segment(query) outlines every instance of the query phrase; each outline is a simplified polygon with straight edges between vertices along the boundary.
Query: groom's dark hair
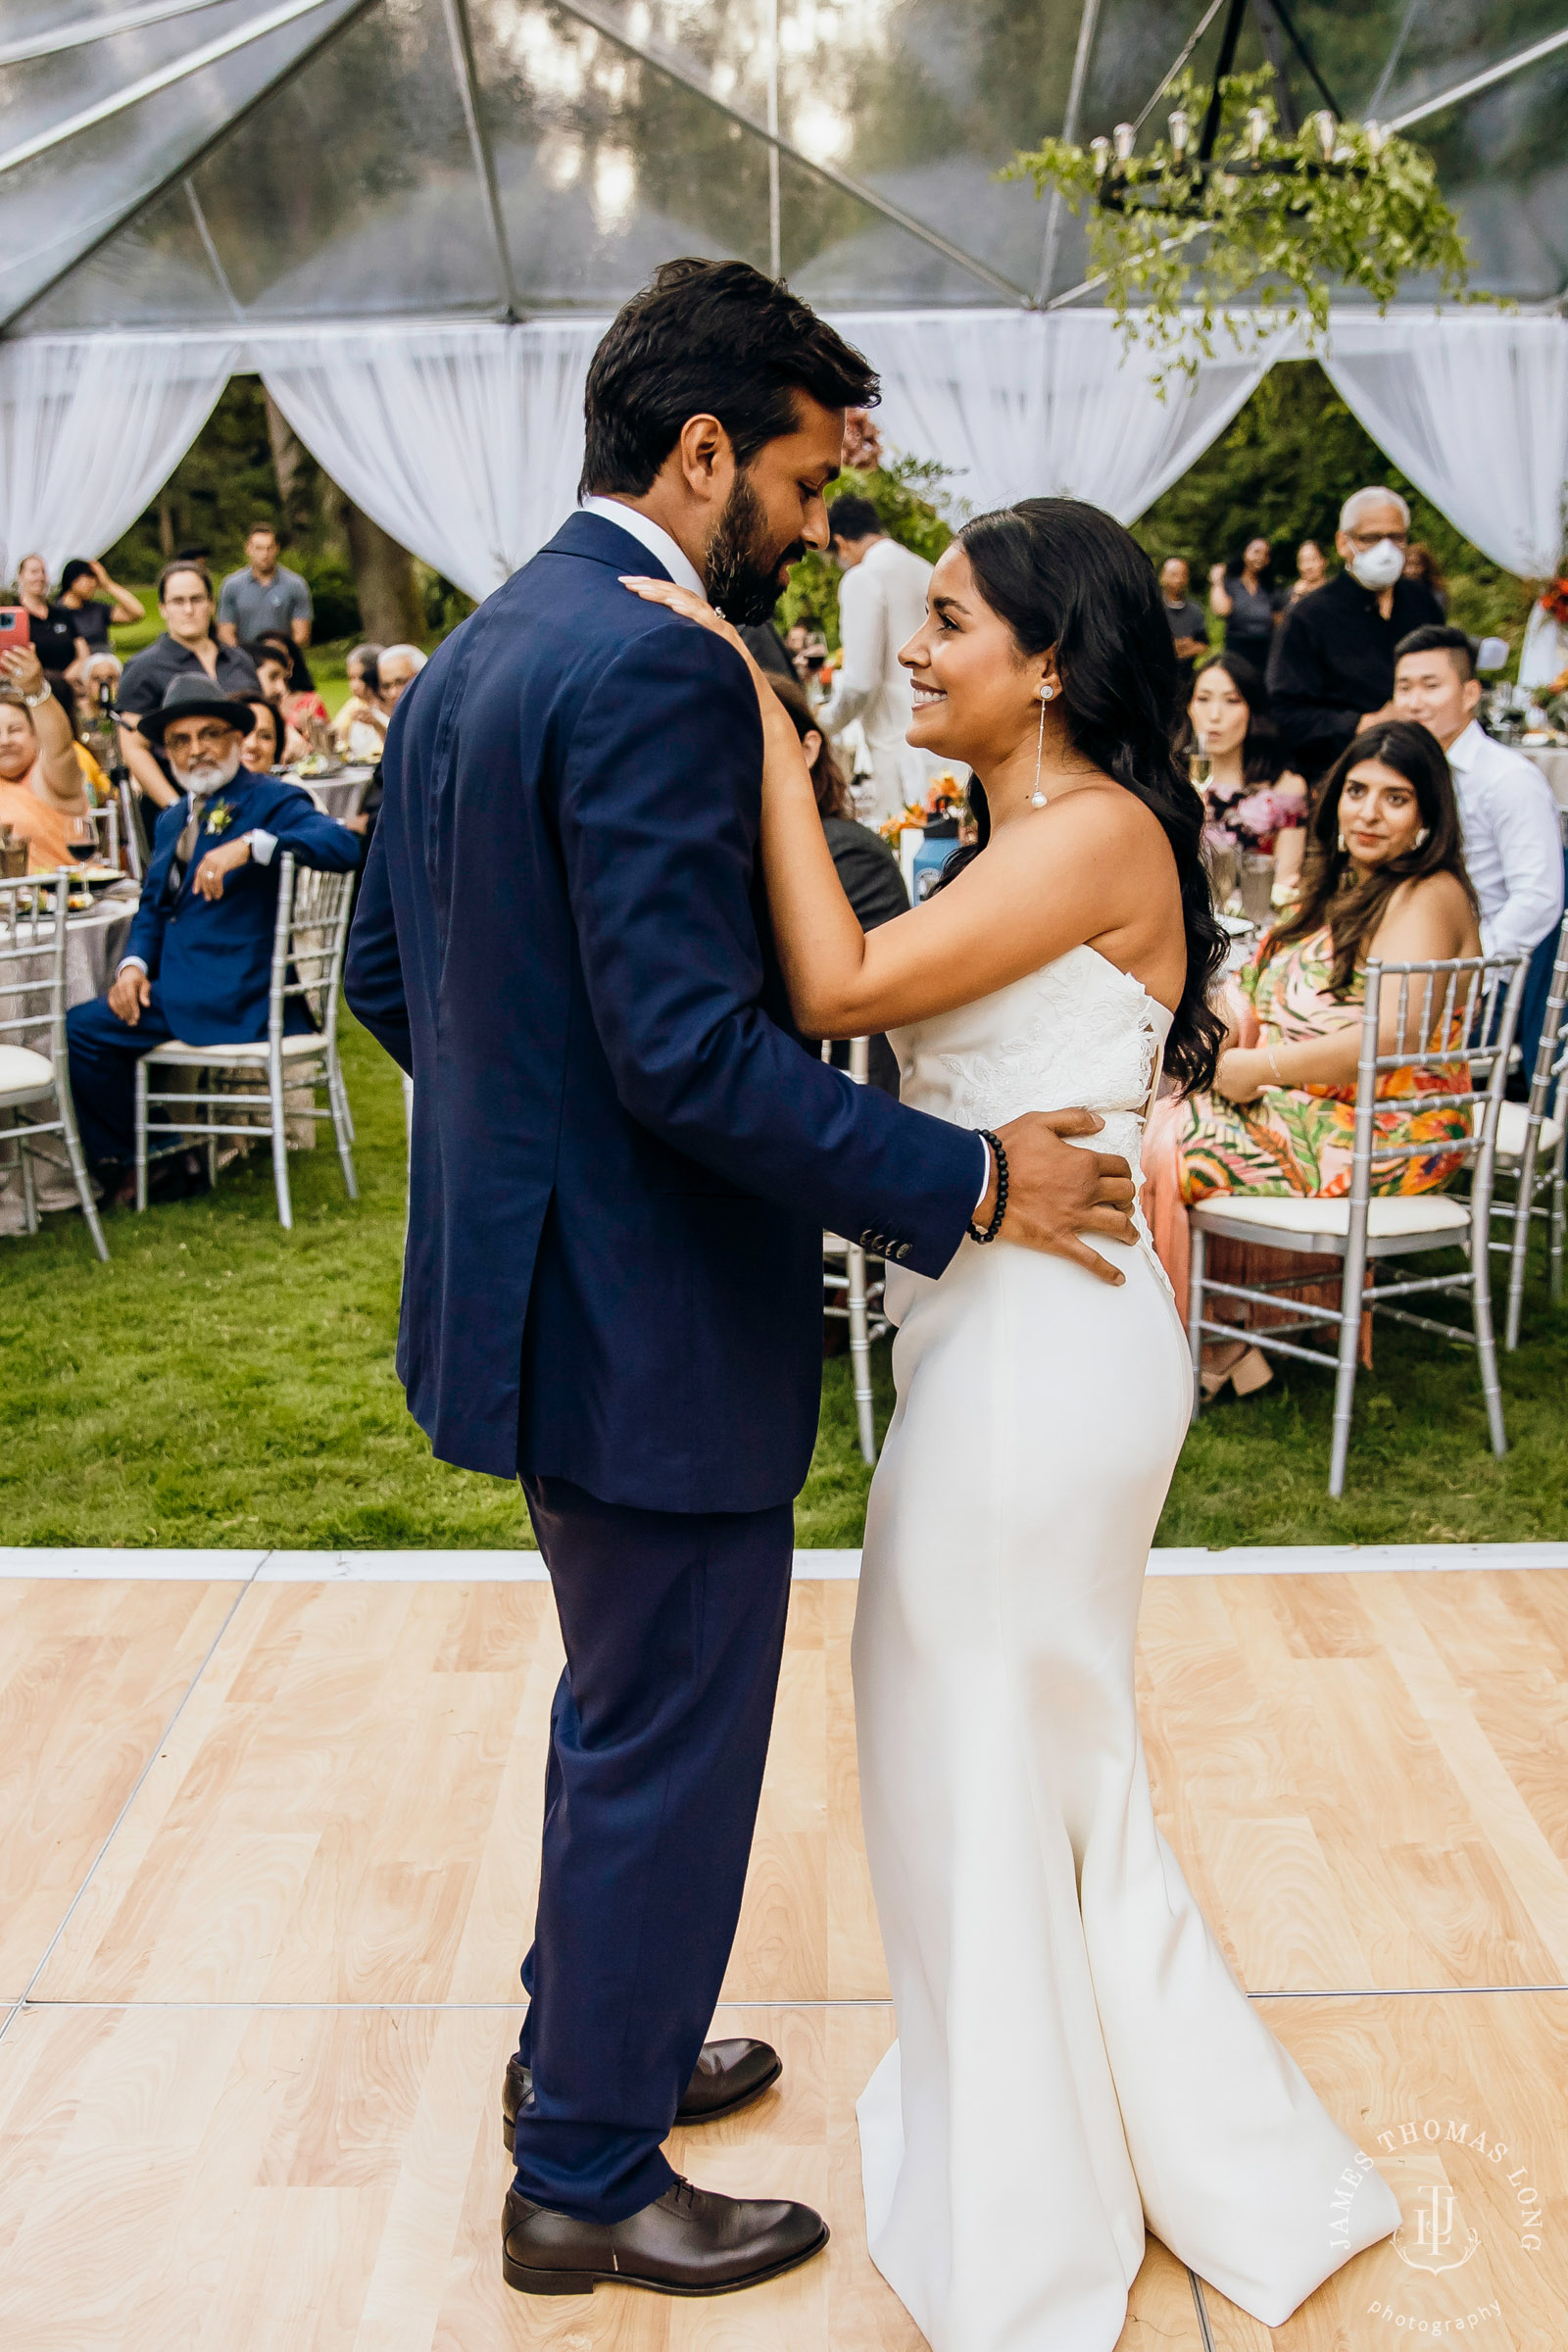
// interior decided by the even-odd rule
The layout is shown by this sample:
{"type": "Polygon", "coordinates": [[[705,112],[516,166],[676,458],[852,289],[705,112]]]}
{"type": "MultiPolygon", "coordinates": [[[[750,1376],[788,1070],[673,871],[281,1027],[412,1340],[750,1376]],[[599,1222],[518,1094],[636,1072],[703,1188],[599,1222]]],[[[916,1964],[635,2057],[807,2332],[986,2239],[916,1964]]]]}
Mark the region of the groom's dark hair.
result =
{"type": "Polygon", "coordinates": [[[749,264],[685,258],[662,264],[649,284],[625,304],[603,338],[589,368],[585,399],[585,459],[578,496],[647,493],[691,416],[712,414],[728,433],[738,466],[747,466],[766,442],[795,430],[797,388],[828,408],[868,407],[879,399],[879,380],[868,363],[781,281],[771,279],[749,264]]]}

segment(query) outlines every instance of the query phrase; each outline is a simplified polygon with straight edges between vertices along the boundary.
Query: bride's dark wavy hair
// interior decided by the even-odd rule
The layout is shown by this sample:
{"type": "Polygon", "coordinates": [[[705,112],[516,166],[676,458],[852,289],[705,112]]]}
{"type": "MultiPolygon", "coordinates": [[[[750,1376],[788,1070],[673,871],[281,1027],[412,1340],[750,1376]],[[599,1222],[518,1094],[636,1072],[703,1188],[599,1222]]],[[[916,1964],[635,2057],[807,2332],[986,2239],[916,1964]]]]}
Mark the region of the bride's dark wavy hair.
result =
{"type": "MultiPolygon", "coordinates": [[[[985,602],[1008,625],[1023,656],[1054,650],[1069,736],[1076,751],[1149,808],[1164,829],[1177,864],[1187,950],[1186,982],[1167,1044],[1164,1066],[1187,1094],[1209,1085],[1225,1031],[1207,997],[1229,945],[1215,917],[1209,882],[1199,853],[1204,810],[1172,748],[1179,720],[1180,681],[1171,633],[1151,563],[1127,530],[1094,506],[1063,498],[1032,498],[967,521],[957,534],[985,602]]],[[[970,789],[979,841],[950,859],[942,880],[951,880],[990,840],[990,818],[983,786],[976,777],[970,789]]]]}

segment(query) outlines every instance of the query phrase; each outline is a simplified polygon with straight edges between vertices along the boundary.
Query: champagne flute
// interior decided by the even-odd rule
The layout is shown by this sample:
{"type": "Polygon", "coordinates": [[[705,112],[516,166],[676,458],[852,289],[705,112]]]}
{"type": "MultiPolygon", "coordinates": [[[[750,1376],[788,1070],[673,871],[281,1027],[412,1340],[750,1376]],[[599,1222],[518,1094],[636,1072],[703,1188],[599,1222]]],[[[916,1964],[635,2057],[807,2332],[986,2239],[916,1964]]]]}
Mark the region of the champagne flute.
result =
{"type": "Polygon", "coordinates": [[[1201,794],[1205,793],[1212,777],[1212,760],[1207,748],[1206,740],[1200,733],[1195,736],[1195,746],[1188,754],[1188,764],[1190,780],[1196,790],[1201,794]]]}

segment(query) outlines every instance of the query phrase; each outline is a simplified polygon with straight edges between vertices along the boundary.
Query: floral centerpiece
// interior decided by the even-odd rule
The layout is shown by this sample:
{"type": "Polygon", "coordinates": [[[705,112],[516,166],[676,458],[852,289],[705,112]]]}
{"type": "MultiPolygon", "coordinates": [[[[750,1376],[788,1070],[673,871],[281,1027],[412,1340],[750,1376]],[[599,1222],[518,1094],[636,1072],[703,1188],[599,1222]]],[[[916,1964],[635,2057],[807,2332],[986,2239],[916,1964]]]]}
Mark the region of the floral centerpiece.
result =
{"type": "Polygon", "coordinates": [[[1203,791],[1207,810],[1203,840],[1212,849],[1241,849],[1266,855],[1275,854],[1280,834],[1304,825],[1306,816],[1306,794],[1298,780],[1281,780],[1271,785],[1259,786],[1244,783],[1229,788],[1210,784],[1203,791]]]}
{"type": "Polygon", "coordinates": [[[931,823],[956,818],[961,836],[969,820],[967,794],[951,773],[943,772],[933,779],[922,802],[907,801],[902,810],[884,820],[879,828],[881,837],[896,848],[900,835],[906,829],[924,830],[931,823]]]}

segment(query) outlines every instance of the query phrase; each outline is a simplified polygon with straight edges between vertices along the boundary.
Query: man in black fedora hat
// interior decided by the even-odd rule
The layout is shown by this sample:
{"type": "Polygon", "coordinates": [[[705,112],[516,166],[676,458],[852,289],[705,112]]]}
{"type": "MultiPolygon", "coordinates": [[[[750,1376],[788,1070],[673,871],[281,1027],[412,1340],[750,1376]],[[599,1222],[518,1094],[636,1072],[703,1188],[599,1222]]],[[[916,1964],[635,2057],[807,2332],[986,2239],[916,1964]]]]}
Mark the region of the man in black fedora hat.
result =
{"type": "MultiPolygon", "coordinates": [[[[353,831],[321,813],[300,787],[241,765],[241,747],[254,722],[252,708],[195,674],[172,679],[159,708],[141,720],[141,735],[166,753],[182,796],[159,817],[141,899],[116,977],[106,996],[74,1007],[68,1016],[71,1084],[88,1163],[115,1174],[128,1166],[133,1152],[134,1064],[144,1054],[175,1037],[194,1045],[255,1042],[265,1037],[281,850],[306,866],[344,872],[359,863],[360,843],[353,831]]],[[[309,1025],[302,1003],[290,1004],[290,1027],[309,1025]]]]}

